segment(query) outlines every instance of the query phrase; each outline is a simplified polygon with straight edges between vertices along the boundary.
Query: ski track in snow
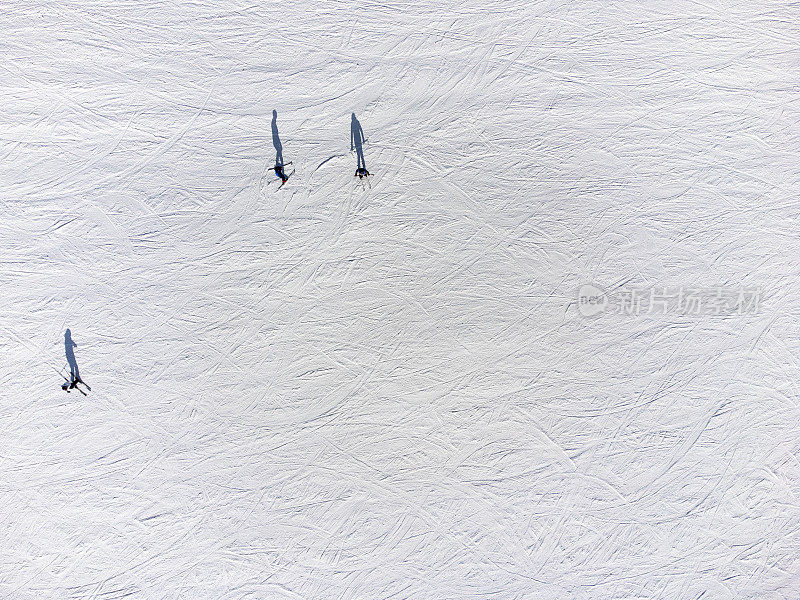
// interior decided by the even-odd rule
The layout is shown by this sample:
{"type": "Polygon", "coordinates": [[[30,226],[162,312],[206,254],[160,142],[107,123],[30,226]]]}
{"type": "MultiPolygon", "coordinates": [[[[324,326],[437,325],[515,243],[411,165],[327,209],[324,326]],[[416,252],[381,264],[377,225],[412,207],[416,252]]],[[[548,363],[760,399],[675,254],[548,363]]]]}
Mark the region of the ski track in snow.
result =
{"type": "Polygon", "coordinates": [[[0,267],[0,598],[573,599],[796,599],[800,586],[799,240],[800,16],[796,2],[599,2],[379,3],[89,2],[7,3],[0,12],[2,84],[0,267]],[[586,282],[612,288],[627,282],[644,285],[761,286],[765,297],[758,313],[732,316],[579,315],[575,291],[586,282]],[[66,328],[71,329],[81,375],[94,390],[86,397],[60,390],[66,328]],[[273,108],[293,178],[277,193],[270,125],[273,108]],[[351,112],[363,125],[369,183],[354,178],[355,153],[348,152],[351,112]]]}

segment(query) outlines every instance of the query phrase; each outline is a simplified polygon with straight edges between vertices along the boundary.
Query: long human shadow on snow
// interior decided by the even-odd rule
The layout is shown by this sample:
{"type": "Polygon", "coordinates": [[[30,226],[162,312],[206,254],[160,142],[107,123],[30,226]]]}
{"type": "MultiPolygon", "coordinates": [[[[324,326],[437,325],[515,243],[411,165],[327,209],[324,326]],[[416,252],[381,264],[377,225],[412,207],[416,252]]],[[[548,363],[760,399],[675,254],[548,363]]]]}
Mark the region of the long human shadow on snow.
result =
{"type": "Polygon", "coordinates": [[[73,349],[78,345],[73,341],[70,329],[65,330],[64,338],[65,354],[70,370],[70,375],[69,380],[62,385],[62,389],[68,392],[73,389],[78,389],[82,394],[86,395],[84,391],[77,387],[78,382],[82,384],[88,389],[92,390],[81,378],[78,366],[73,349]]]}
{"type": "Polygon", "coordinates": [[[77,344],[72,340],[70,328],[65,330],[64,338],[66,359],[70,368],[70,379],[73,380],[80,379],[79,370],[73,349],[77,344]]]}
{"type": "Polygon", "coordinates": [[[287,164],[291,164],[291,160],[289,163],[284,163],[282,148],[282,144],[279,136],[277,124],[277,111],[273,109],[273,117],[271,125],[272,131],[273,144],[276,151],[276,155],[275,164],[273,168],[275,175],[281,179],[283,184],[285,184],[289,177],[285,173],[284,168],[287,164]]]}
{"type": "Polygon", "coordinates": [[[273,145],[276,151],[275,167],[284,166],[282,150],[282,144],[279,137],[277,122],[277,111],[273,109],[273,115],[271,124],[273,145]]]}
{"type": "Polygon", "coordinates": [[[356,175],[362,177],[369,174],[366,168],[365,160],[363,150],[363,142],[365,141],[363,129],[360,123],[356,117],[355,113],[352,113],[351,122],[351,151],[355,149],[357,156],[357,166],[356,175]]]}

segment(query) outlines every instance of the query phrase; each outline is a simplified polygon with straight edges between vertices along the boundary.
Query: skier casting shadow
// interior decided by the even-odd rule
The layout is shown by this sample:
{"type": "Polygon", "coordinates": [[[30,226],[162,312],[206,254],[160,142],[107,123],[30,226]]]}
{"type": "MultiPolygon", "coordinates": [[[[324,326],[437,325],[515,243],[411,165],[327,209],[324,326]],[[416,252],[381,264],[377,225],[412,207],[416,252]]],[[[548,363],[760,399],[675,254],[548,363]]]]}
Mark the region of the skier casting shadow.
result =
{"type": "Polygon", "coordinates": [[[77,345],[72,339],[70,329],[66,329],[64,336],[65,352],[67,361],[70,368],[70,377],[62,385],[62,389],[69,393],[72,389],[76,389],[85,396],[86,394],[83,390],[78,387],[78,383],[83,384],[88,390],[92,390],[80,377],[78,366],[73,350],[77,345]]]}
{"type": "Polygon", "coordinates": [[[271,126],[273,143],[276,153],[275,165],[273,169],[277,177],[279,177],[282,181],[282,185],[288,180],[288,176],[285,174],[284,167],[292,162],[284,163],[282,151],[282,144],[279,137],[277,122],[277,111],[273,109],[273,116],[271,126]]]}
{"type": "Polygon", "coordinates": [[[369,175],[369,173],[366,168],[363,151],[364,133],[360,123],[356,117],[355,113],[352,113],[351,124],[351,151],[355,150],[357,154],[357,169],[355,174],[362,178],[369,175]]]}

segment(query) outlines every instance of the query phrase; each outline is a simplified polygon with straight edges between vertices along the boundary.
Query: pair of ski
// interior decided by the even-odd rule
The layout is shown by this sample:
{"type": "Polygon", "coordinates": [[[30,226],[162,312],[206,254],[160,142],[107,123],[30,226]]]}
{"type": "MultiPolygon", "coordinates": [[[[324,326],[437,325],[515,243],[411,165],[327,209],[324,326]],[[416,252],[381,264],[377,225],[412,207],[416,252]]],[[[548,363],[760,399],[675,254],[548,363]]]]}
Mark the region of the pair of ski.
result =
{"type": "Polygon", "coordinates": [[[73,389],[75,389],[85,396],[87,396],[86,392],[77,385],[82,384],[89,391],[91,391],[91,387],[87,384],[79,377],[72,379],[66,377],[63,373],[63,367],[61,371],[57,371],[65,381],[61,386],[62,390],[66,391],[68,394],[73,389]]]}
{"type": "Polygon", "coordinates": [[[87,392],[77,386],[79,383],[86,387],[87,391],[91,391],[91,387],[80,379],[73,380],[65,379],[65,383],[62,384],[62,390],[64,390],[68,393],[73,389],[75,389],[81,393],[82,395],[87,396],[87,392]]]}

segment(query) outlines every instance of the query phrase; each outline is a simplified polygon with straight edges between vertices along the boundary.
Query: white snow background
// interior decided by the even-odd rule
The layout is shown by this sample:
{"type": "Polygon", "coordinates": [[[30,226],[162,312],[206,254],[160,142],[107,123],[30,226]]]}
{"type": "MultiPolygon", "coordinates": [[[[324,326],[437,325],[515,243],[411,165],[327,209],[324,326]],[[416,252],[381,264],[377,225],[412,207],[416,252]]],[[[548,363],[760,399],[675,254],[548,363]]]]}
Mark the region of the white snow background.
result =
{"type": "Polygon", "coordinates": [[[582,1],[302,2],[66,1],[0,4],[0,599],[581,599],[795,599],[800,597],[800,167],[800,6],[799,2],[582,1]],[[614,286],[758,286],[764,291],[759,311],[740,315],[579,314],[575,290],[587,284],[614,286]],[[92,388],[88,396],[61,391],[65,329],[71,329],[81,375],[92,388]],[[363,124],[369,183],[354,177],[355,155],[349,148],[351,112],[363,124]],[[293,178],[278,192],[270,125],[273,109],[293,178]]]}

